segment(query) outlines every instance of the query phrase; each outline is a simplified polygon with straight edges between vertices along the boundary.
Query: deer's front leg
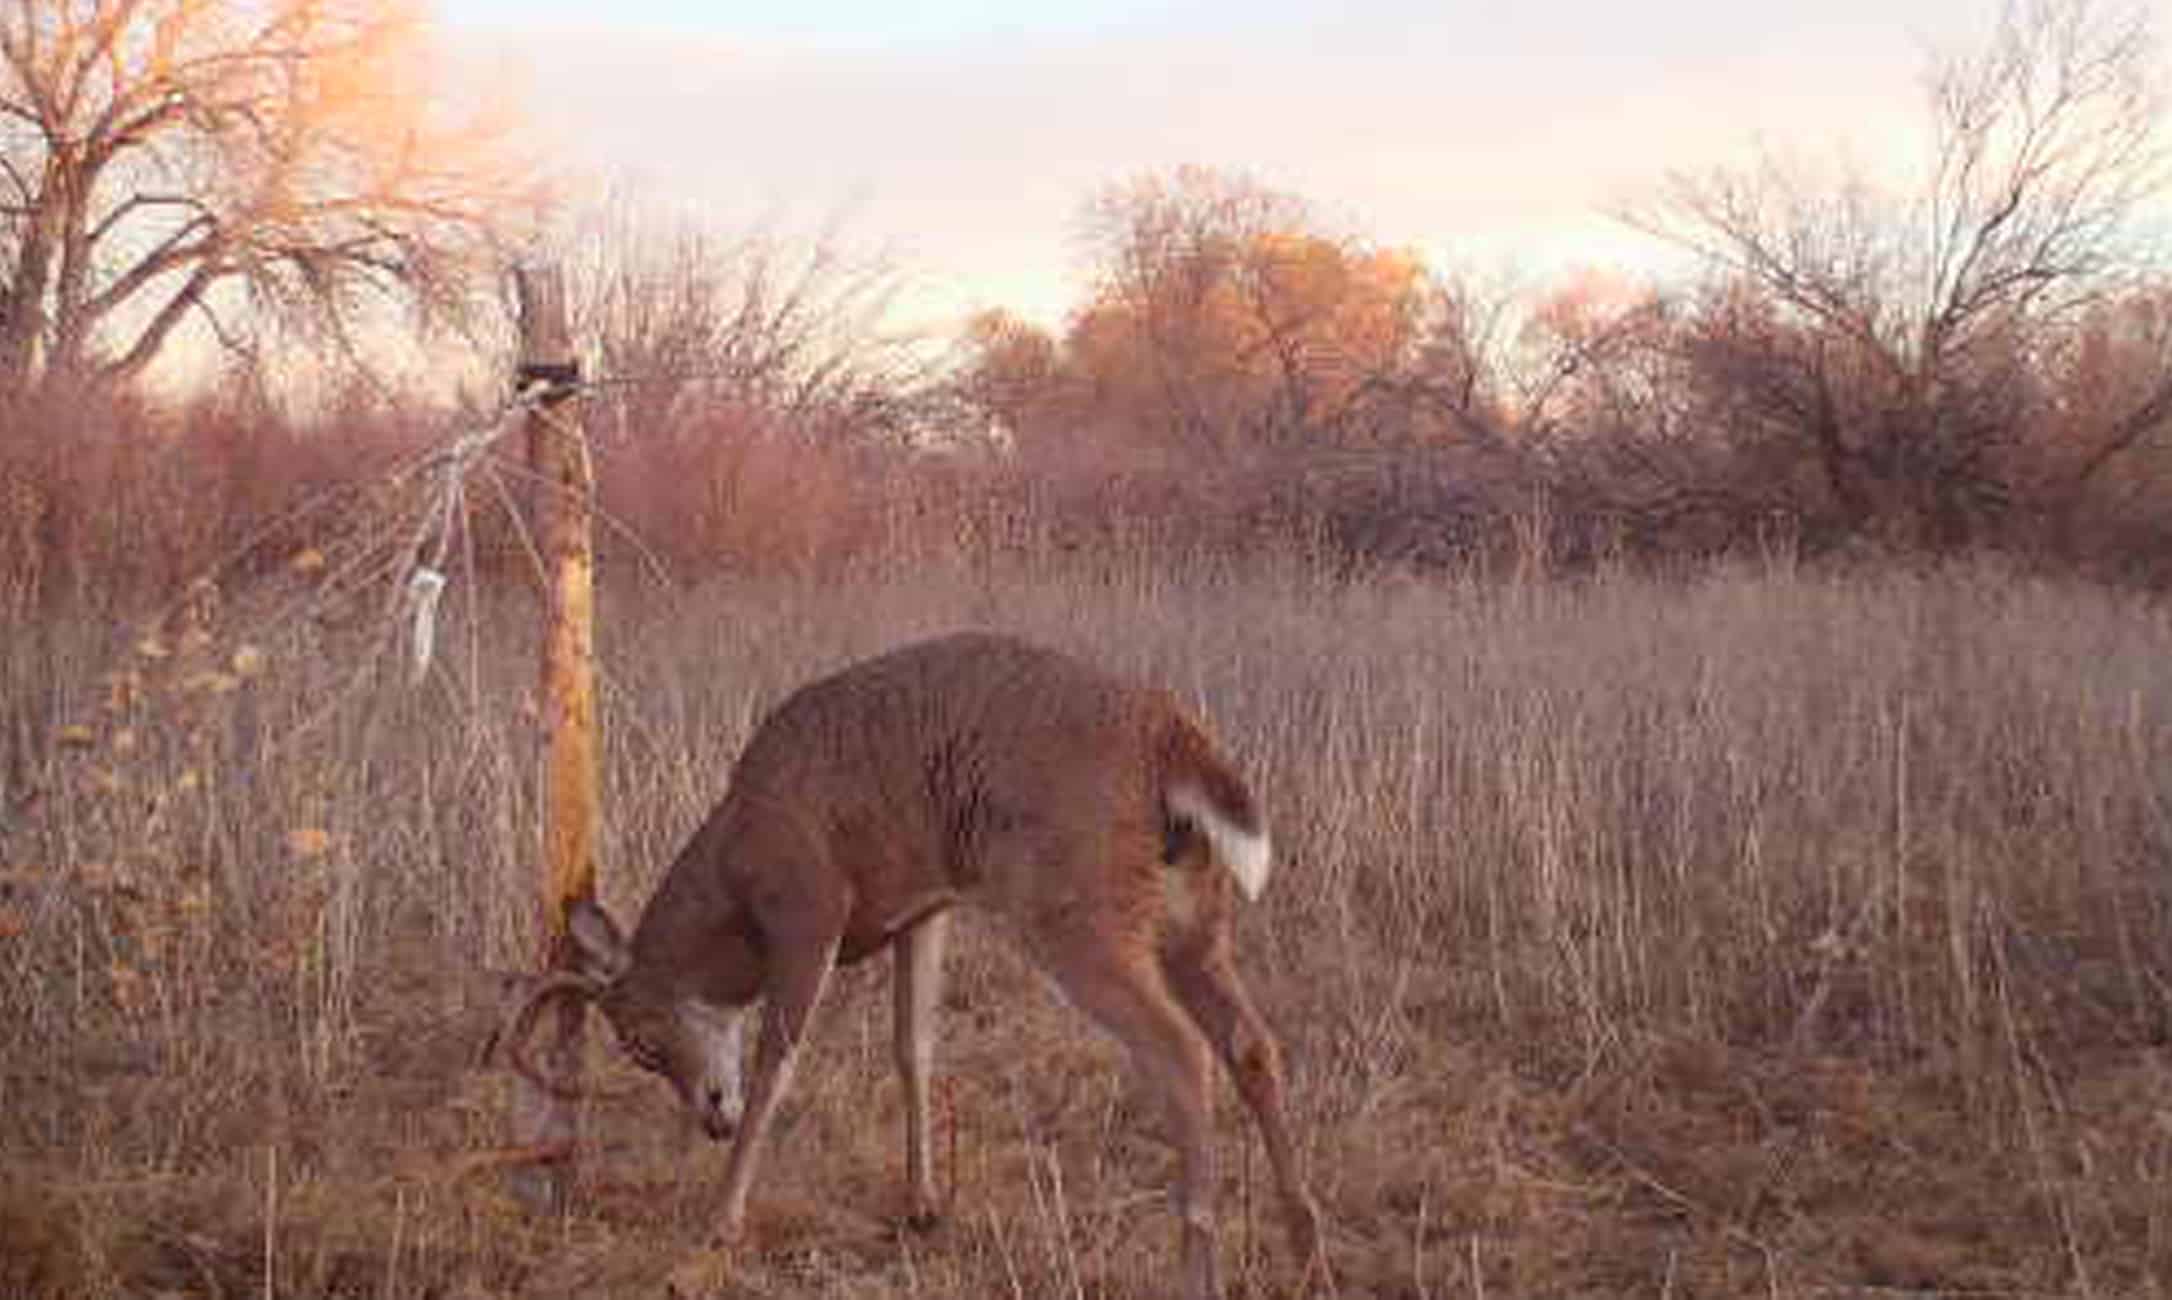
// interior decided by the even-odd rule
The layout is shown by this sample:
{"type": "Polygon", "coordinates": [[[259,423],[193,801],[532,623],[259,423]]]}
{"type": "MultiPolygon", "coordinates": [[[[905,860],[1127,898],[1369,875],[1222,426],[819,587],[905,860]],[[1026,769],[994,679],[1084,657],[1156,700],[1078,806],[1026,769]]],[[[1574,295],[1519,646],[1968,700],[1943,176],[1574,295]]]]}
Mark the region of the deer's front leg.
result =
{"type": "Polygon", "coordinates": [[[839,945],[839,932],[833,929],[825,939],[774,953],[770,962],[769,983],[756,1050],[755,1068],[740,1127],[729,1158],[723,1208],[716,1236],[726,1243],[737,1239],[743,1231],[747,1200],[763,1141],[778,1105],[789,1086],[805,1031],[831,972],[839,945]]]}
{"type": "Polygon", "coordinates": [[[894,1054],[904,1093],[906,1117],[906,1168],[910,1199],[907,1224],[922,1231],[933,1226],[940,1215],[932,1167],[931,1078],[949,916],[939,911],[903,934],[896,940],[894,980],[894,1054]]]}

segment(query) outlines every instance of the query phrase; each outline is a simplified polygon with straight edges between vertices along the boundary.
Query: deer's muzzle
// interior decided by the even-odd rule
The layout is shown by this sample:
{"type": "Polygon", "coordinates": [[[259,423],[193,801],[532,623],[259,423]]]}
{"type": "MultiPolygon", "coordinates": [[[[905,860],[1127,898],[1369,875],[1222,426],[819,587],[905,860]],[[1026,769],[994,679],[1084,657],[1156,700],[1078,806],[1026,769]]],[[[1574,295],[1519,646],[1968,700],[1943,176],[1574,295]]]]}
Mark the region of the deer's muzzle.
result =
{"type": "Polygon", "coordinates": [[[704,1107],[700,1113],[699,1122],[703,1131],[711,1140],[722,1142],[730,1140],[736,1131],[737,1125],[736,1117],[725,1114],[719,1107],[704,1107]]]}

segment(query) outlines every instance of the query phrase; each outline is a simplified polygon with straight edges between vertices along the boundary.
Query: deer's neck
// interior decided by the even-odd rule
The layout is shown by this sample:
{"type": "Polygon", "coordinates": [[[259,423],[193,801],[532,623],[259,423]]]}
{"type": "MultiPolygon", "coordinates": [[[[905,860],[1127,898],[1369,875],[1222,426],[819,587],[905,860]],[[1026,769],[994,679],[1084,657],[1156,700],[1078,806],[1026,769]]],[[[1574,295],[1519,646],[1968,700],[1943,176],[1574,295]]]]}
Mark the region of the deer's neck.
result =
{"type": "Polygon", "coordinates": [[[697,998],[718,1006],[744,1005],[759,995],[763,980],[762,950],[750,920],[720,866],[707,855],[697,855],[703,836],[676,862],[656,891],[636,928],[631,943],[635,969],[663,995],[697,998]]]}

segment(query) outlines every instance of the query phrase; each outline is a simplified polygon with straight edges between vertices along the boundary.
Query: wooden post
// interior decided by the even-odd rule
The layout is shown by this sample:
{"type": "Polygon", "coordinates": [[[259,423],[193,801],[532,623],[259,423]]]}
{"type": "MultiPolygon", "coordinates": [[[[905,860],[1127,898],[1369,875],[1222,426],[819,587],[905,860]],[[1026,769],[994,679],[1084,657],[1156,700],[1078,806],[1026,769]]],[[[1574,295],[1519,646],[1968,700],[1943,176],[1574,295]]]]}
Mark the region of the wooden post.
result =
{"type": "MultiPolygon", "coordinates": [[[[574,957],[565,922],[573,902],[594,895],[600,816],[599,753],[593,654],[594,575],[592,538],[593,472],[577,399],[578,365],[573,352],[559,267],[521,267],[517,274],[523,345],[519,384],[548,386],[527,417],[528,456],[535,486],[535,523],[547,590],[539,698],[544,736],[545,828],[541,899],[544,968],[566,968],[574,957]]],[[[562,1160],[513,1171],[513,1194],[534,1209],[564,1208],[571,1189],[578,1114],[572,1099],[548,1094],[522,1077],[514,1093],[512,1123],[515,1145],[565,1152],[562,1160]]],[[[539,1025],[537,1057],[545,1070],[558,1078],[576,1079],[581,1061],[586,1006],[568,998],[539,1025]]]]}

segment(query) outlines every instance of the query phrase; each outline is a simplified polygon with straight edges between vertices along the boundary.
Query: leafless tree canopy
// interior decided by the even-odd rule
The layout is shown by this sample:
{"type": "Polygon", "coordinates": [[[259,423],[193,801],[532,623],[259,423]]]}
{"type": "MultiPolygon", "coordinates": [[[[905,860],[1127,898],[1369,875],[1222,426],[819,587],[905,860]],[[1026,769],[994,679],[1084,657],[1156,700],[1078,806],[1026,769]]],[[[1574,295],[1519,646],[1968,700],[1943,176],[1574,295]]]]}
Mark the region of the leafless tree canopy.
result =
{"type": "MultiPolygon", "coordinates": [[[[2012,448],[2023,427],[2055,405],[2042,362],[2103,321],[2095,310],[2134,287],[2151,264],[2136,221],[2167,180],[2146,10],[2086,0],[2012,0],[1982,48],[1938,61],[1927,82],[1933,153],[1920,191],[1892,193],[1855,174],[1824,183],[1771,157],[1752,168],[1673,178],[1633,222],[1695,251],[1718,275],[1691,328],[1677,339],[1686,378],[1712,399],[1705,415],[1726,420],[1776,453],[1768,468],[1784,475],[1790,457],[1812,468],[1838,521],[1852,530],[1878,518],[1922,542],[1956,544],[2014,500],[2012,448]]],[[[2161,372],[2120,411],[2103,411],[2094,428],[2071,430],[2089,449],[2068,462],[2077,484],[2162,420],[2172,399],[2172,376],[2161,372]]]]}
{"type": "Polygon", "coordinates": [[[496,227],[519,216],[528,197],[501,133],[472,122],[455,126],[437,119],[413,5],[369,0],[17,0],[0,10],[0,392],[55,381],[106,383],[137,376],[190,320],[230,347],[246,348],[254,322],[271,319],[338,332],[364,304],[385,299],[438,311],[458,306],[470,288],[468,273],[496,227]]]}
{"type": "Polygon", "coordinates": [[[836,221],[806,238],[759,230],[735,236],[646,216],[624,195],[608,199],[580,218],[562,250],[571,268],[575,329],[596,361],[608,428],[650,438],[690,419],[701,407],[730,410],[740,422],[889,438],[910,435],[915,421],[910,394],[923,383],[932,352],[886,319],[905,277],[885,255],[855,250],[836,221]]]}

